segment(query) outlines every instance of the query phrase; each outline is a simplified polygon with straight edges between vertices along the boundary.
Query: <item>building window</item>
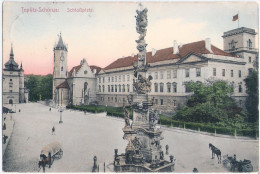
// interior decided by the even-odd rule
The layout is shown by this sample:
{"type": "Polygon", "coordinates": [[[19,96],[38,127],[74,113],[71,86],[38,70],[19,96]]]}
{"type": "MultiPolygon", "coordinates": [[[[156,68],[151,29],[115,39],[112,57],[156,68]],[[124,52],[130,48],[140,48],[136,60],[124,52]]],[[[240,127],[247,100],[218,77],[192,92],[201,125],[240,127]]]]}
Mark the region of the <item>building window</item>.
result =
{"type": "Polygon", "coordinates": [[[101,86],[99,84],[99,92],[101,92],[101,86]]]}
{"type": "Polygon", "coordinates": [[[127,81],[130,81],[130,75],[127,75],[127,81]]]}
{"type": "Polygon", "coordinates": [[[160,83],[160,92],[164,92],[164,84],[162,83],[160,83]]]}
{"type": "Polygon", "coordinates": [[[122,88],[122,92],[125,92],[125,85],[123,85],[122,88]]]}
{"type": "Polygon", "coordinates": [[[113,101],[113,97],[111,97],[111,101],[113,101]]]}
{"type": "Polygon", "coordinates": [[[242,93],[243,92],[242,88],[242,84],[239,84],[239,93],[242,93]]]}
{"type": "Polygon", "coordinates": [[[171,71],[167,71],[167,79],[171,79],[171,71]]]}
{"type": "Polygon", "coordinates": [[[12,79],[9,80],[12,81],[12,79]]]}
{"type": "Polygon", "coordinates": [[[171,83],[167,83],[167,92],[170,93],[171,91],[171,83]]]}
{"type": "Polygon", "coordinates": [[[253,68],[249,68],[248,70],[248,74],[251,74],[253,72],[253,68]]]}
{"type": "Polygon", "coordinates": [[[234,50],[236,47],[237,41],[236,43],[233,39],[229,44],[229,48],[230,50],[234,50]]]}
{"type": "Polygon", "coordinates": [[[173,93],[176,93],[177,91],[177,83],[173,83],[173,93]]]}
{"type": "Polygon", "coordinates": [[[189,77],[189,69],[185,69],[185,77],[189,77]]]}
{"type": "Polygon", "coordinates": [[[61,68],[61,71],[63,71],[63,65],[61,68]]]}
{"type": "Polygon", "coordinates": [[[177,78],[177,70],[173,70],[173,78],[177,78]]]}
{"type": "Polygon", "coordinates": [[[121,85],[119,85],[119,92],[121,92],[121,85]]]}
{"type": "Polygon", "coordinates": [[[87,74],[89,72],[86,70],[85,69],[84,74],[87,74]]]}
{"type": "Polygon", "coordinates": [[[125,82],[125,76],[124,74],[122,78],[123,82],[125,82]]]}
{"type": "Polygon", "coordinates": [[[101,83],[101,78],[99,76],[98,80],[99,78],[99,83],[101,83]]]}
{"type": "Polygon", "coordinates": [[[102,86],[103,92],[105,92],[105,86],[104,85],[102,86]]]}
{"type": "Polygon", "coordinates": [[[111,85],[111,92],[114,92],[114,87],[115,86],[111,85]]]}
{"type": "Polygon", "coordinates": [[[110,92],[110,85],[108,85],[108,92],[110,92]]]}
{"type": "Polygon", "coordinates": [[[177,103],[176,100],[173,100],[173,106],[176,106],[177,103]]]}
{"type": "Polygon", "coordinates": [[[117,92],[117,85],[115,85],[115,92],[117,92]]]}
{"type": "Polygon", "coordinates": [[[196,76],[199,77],[201,76],[201,68],[196,68],[196,76]]]}
{"type": "Polygon", "coordinates": [[[222,75],[224,78],[225,74],[225,69],[222,69],[222,75]]]}
{"type": "Polygon", "coordinates": [[[231,77],[233,77],[233,70],[231,70],[231,77]]]}
{"type": "Polygon", "coordinates": [[[131,85],[127,84],[127,92],[130,92],[130,86],[131,85]]]}
{"type": "Polygon", "coordinates": [[[9,92],[12,92],[12,90],[9,90],[9,92]]]}
{"type": "Polygon", "coordinates": [[[160,72],[160,79],[163,79],[164,77],[164,72],[162,72],[164,71],[160,72]]]}
{"type": "Polygon", "coordinates": [[[10,85],[8,86],[11,88],[14,86],[10,85]]]}
{"type": "Polygon", "coordinates": [[[216,68],[213,68],[213,76],[216,76],[216,68]]]}
{"type": "Polygon", "coordinates": [[[158,72],[155,72],[155,79],[158,79],[158,72]]]}
{"type": "Polygon", "coordinates": [[[108,82],[110,82],[110,77],[108,77],[108,82]]]}
{"type": "Polygon", "coordinates": [[[158,99],[155,99],[155,104],[158,105],[158,99]]]}
{"type": "Polygon", "coordinates": [[[241,70],[238,71],[239,75],[239,78],[241,78],[242,74],[241,70]]]}
{"type": "Polygon", "coordinates": [[[248,61],[249,61],[250,64],[252,61],[250,56],[248,61]]]}
{"type": "Polygon", "coordinates": [[[112,77],[111,81],[114,82],[114,77],[112,77]]]}
{"type": "Polygon", "coordinates": [[[110,97],[108,97],[108,103],[110,101],[110,97]]]}
{"type": "Polygon", "coordinates": [[[115,82],[117,82],[117,76],[115,76],[115,82]]]}
{"type": "Polygon", "coordinates": [[[163,99],[160,99],[160,104],[163,105],[163,99]]]}
{"type": "Polygon", "coordinates": [[[252,48],[252,42],[250,38],[247,42],[247,44],[248,48],[252,48]]]}
{"type": "Polygon", "coordinates": [[[118,76],[118,81],[121,82],[121,76],[118,76]]]}
{"type": "Polygon", "coordinates": [[[187,93],[191,92],[187,85],[185,85],[185,92],[187,93]]]}
{"type": "Polygon", "coordinates": [[[158,92],[158,84],[156,83],[154,83],[154,92],[158,92]]]}
{"type": "Polygon", "coordinates": [[[115,102],[117,102],[117,97],[115,97],[115,102]]]}
{"type": "Polygon", "coordinates": [[[103,83],[105,83],[105,78],[103,76],[102,81],[103,79],[103,83]]]}

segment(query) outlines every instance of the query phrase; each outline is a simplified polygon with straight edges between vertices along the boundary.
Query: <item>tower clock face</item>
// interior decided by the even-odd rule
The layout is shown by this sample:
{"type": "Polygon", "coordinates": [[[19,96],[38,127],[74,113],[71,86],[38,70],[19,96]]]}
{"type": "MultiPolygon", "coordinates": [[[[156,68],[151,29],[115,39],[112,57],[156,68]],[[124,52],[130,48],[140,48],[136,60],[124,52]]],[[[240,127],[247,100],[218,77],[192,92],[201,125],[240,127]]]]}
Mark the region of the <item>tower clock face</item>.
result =
{"type": "Polygon", "coordinates": [[[64,61],[64,53],[62,51],[60,59],[62,61],[64,61]]]}

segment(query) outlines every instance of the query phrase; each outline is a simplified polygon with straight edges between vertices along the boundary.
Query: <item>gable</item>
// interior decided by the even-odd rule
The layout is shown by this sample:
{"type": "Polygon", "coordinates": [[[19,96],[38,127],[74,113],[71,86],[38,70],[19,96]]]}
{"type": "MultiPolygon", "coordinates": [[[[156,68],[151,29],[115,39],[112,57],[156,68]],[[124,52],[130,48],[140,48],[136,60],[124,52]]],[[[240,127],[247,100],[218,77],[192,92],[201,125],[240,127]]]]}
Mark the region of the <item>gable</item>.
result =
{"type": "Polygon", "coordinates": [[[179,60],[178,63],[186,63],[197,62],[206,60],[207,59],[201,56],[199,56],[195,54],[190,54],[185,57],[179,60]]]}
{"type": "Polygon", "coordinates": [[[76,74],[75,78],[76,77],[95,77],[94,74],[93,74],[91,69],[89,65],[85,62],[84,62],[81,67],[76,74]]]}

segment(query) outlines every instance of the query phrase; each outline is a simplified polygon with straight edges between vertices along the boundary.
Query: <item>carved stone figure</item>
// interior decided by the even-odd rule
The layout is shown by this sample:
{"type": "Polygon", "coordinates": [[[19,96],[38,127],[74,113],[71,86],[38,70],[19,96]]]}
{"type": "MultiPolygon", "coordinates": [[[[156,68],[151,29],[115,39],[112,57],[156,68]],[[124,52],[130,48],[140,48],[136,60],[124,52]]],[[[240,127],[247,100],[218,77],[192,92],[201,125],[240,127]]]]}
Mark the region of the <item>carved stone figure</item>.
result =
{"type": "Polygon", "coordinates": [[[144,94],[151,91],[151,84],[150,79],[151,81],[151,76],[150,76],[147,78],[146,78],[140,74],[139,73],[137,81],[134,82],[134,85],[135,91],[139,93],[140,94],[144,94]]]}
{"type": "Polygon", "coordinates": [[[125,106],[123,107],[124,111],[125,125],[125,127],[129,127],[130,125],[130,121],[129,114],[130,116],[129,110],[127,110],[125,106]]]}
{"type": "Polygon", "coordinates": [[[149,116],[150,128],[153,128],[151,129],[155,128],[156,124],[157,124],[159,119],[159,116],[157,112],[158,111],[150,110],[149,116]]]}

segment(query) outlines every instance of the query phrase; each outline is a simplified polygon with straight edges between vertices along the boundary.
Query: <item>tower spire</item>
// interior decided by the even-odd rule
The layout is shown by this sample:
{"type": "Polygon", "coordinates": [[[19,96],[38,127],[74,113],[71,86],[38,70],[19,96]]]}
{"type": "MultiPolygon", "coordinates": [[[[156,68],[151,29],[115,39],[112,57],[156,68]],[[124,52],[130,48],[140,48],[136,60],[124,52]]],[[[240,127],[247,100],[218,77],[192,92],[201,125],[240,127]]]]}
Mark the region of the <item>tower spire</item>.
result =
{"type": "Polygon", "coordinates": [[[11,48],[10,55],[10,59],[14,59],[13,48],[13,44],[11,42],[11,48]]]}
{"type": "Polygon", "coordinates": [[[20,69],[24,69],[22,67],[22,60],[21,62],[20,69]]]}

